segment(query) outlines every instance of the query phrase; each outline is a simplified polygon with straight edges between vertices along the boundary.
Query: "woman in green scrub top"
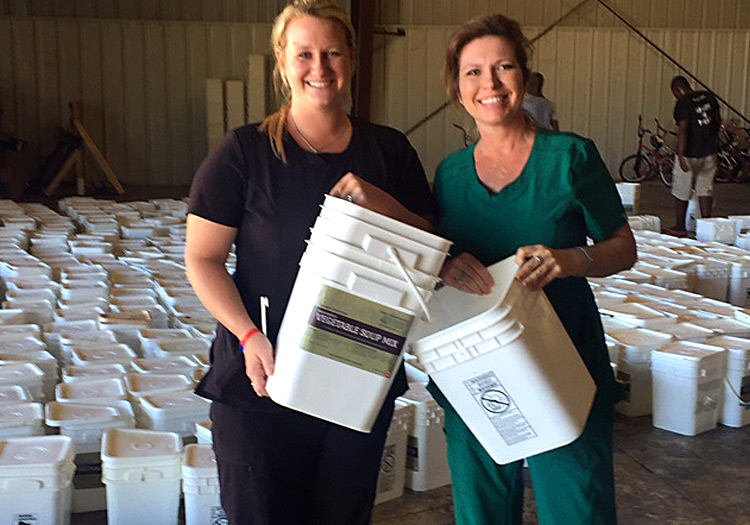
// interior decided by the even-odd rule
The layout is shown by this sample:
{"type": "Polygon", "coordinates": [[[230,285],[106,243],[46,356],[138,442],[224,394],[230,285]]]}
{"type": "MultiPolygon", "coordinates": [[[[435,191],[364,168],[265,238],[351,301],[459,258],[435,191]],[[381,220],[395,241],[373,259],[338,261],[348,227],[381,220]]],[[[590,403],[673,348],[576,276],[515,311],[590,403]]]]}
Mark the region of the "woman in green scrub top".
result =
{"type": "MultiPolygon", "coordinates": [[[[468,21],[449,39],[443,79],[451,102],[461,105],[475,121],[480,137],[479,142],[447,157],[436,170],[435,191],[440,211],[440,233],[455,242],[456,254],[445,266],[441,275],[445,284],[474,294],[488,294],[494,282],[485,267],[514,254],[519,267],[516,278],[529,289],[544,289],[597,385],[597,394],[582,436],[569,445],[528,458],[540,524],[616,524],[612,447],[613,408],[619,393],[614,380],[595,301],[585,277],[603,277],[631,267],[636,259],[635,242],[614,184],[593,142],[577,135],[536,128],[522,110],[530,44],[516,22],[499,14],[468,21]],[[587,238],[595,243],[587,247],[587,238]]],[[[430,389],[446,412],[445,426],[457,524],[469,525],[521,524],[523,507],[522,461],[497,466],[433,383],[430,389]]]]}

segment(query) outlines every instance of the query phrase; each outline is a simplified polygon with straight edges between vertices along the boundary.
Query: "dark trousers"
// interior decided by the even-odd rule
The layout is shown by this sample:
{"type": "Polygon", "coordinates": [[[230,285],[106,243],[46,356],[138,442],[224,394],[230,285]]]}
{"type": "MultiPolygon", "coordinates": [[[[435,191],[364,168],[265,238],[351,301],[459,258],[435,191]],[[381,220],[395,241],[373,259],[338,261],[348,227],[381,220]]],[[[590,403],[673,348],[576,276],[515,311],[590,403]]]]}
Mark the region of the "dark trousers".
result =
{"type": "Polygon", "coordinates": [[[244,410],[216,402],[211,405],[213,448],[217,458],[222,505],[232,525],[367,525],[370,521],[383,446],[393,412],[393,404],[390,398],[381,411],[370,434],[361,433],[290,410],[270,413],[244,410]]]}

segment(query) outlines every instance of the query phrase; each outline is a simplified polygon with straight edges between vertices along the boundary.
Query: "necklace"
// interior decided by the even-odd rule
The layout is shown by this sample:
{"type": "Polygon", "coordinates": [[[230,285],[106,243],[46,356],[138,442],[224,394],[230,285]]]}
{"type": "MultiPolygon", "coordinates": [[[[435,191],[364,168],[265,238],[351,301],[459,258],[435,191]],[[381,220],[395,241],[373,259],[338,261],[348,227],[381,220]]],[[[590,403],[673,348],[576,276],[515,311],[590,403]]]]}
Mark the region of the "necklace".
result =
{"type": "MultiPolygon", "coordinates": [[[[311,143],[300,130],[297,125],[295,120],[290,115],[289,118],[295,131],[299,136],[305,144],[310,151],[315,154],[319,154],[320,150],[311,144],[311,143]]],[[[332,139],[319,148],[323,149],[329,145],[337,141],[348,129],[348,125],[345,125],[332,139]]]]}

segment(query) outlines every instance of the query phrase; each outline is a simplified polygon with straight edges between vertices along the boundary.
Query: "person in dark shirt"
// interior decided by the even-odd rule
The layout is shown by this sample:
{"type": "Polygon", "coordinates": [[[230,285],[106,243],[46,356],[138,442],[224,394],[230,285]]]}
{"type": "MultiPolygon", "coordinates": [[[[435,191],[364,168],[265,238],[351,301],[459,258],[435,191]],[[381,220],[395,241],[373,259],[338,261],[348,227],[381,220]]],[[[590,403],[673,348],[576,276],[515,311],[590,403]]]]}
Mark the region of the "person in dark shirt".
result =
{"type": "Polygon", "coordinates": [[[678,125],[678,138],[677,161],[674,167],[671,193],[675,199],[675,226],[666,232],[682,236],[686,234],[685,222],[688,203],[694,191],[698,198],[701,217],[710,217],[712,212],[712,202],[713,182],[717,168],[718,135],[720,124],[719,106],[714,95],[707,91],[693,91],[685,77],[676,75],[671,82],[671,90],[677,101],[674,108],[674,118],[678,125]]]}
{"type": "Polygon", "coordinates": [[[211,411],[213,446],[217,461],[222,505],[232,525],[342,524],[369,524],[385,437],[393,412],[393,400],[407,388],[403,365],[399,370],[370,433],[359,432],[277,405],[266,395],[266,378],[274,372],[274,346],[309,233],[327,193],[423,229],[433,229],[427,217],[436,215],[434,200],[416,152],[402,133],[348,116],[345,112],[354,65],[354,29],[341,8],[330,0],[297,0],[283,10],[274,23],[271,40],[276,60],[274,82],[283,100],[281,109],[260,123],[231,130],[198,169],[191,187],[185,251],[186,274],[200,300],[219,322],[211,351],[211,367],[195,391],[213,401],[211,411]],[[237,268],[231,276],[224,265],[234,244],[237,268]],[[267,305],[267,333],[260,332],[261,304],[267,305]]]}

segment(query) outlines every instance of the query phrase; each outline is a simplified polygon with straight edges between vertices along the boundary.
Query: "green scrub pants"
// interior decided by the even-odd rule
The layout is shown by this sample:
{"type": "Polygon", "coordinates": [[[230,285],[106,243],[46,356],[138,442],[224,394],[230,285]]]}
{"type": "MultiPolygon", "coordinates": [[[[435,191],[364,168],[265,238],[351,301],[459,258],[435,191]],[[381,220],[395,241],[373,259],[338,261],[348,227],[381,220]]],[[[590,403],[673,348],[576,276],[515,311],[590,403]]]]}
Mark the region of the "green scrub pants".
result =
{"type": "MultiPolygon", "coordinates": [[[[616,517],[612,446],[613,408],[612,401],[597,394],[583,434],[569,445],[527,458],[531,477],[540,525],[616,525],[616,517]]],[[[495,463],[452,408],[444,407],[448,459],[451,472],[456,525],[522,525],[524,487],[522,472],[522,460],[501,466],[495,463]]]]}

